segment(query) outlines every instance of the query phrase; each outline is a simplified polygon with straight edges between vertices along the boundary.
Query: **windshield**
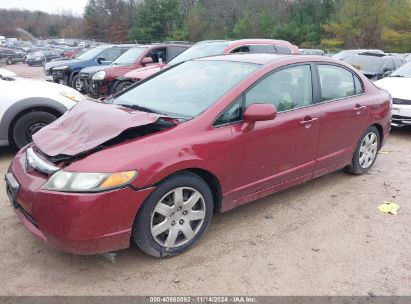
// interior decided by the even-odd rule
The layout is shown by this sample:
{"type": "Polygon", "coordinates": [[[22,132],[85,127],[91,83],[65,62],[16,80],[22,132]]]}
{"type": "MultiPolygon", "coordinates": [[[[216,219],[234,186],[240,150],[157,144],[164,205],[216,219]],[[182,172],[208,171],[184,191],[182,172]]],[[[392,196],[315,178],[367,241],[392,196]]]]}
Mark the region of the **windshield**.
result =
{"type": "Polygon", "coordinates": [[[27,56],[30,58],[35,58],[44,56],[44,52],[42,51],[36,51],[31,53],[27,56]]]}
{"type": "Polygon", "coordinates": [[[396,77],[400,76],[403,77],[411,78],[411,62],[409,62],[407,63],[395,71],[389,76],[391,77],[396,77]]]}
{"type": "Polygon", "coordinates": [[[359,55],[354,55],[344,59],[345,62],[350,64],[356,68],[365,72],[378,73],[383,62],[383,59],[380,57],[371,56],[359,55]]]}
{"type": "Polygon", "coordinates": [[[76,59],[83,60],[89,60],[94,58],[104,50],[106,49],[104,48],[93,48],[80,55],[76,57],[76,59]]]}
{"type": "Polygon", "coordinates": [[[332,58],[343,60],[344,59],[351,55],[362,52],[359,50],[345,50],[343,51],[342,51],[332,56],[332,58]]]}
{"type": "Polygon", "coordinates": [[[244,78],[259,67],[260,65],[240,62],[196,60],[198,61],[189,61],[175,67],[167,70],[161,74],[118,96],[112,101],[116,104],[120,104],[132,107],[138,107],[147,108],[155,112],[178,118],[192,118],[197,116],[205,110],[244,78]]]}
{"type": "Polygon", "coordinates": [[[128,65],[134,63],[137,58],[144,52],[148,49],[147,48],[139,47],[135,48],[130,49],[124,53],[114,61],[113,62],[112,64],[115,65],[128,65]]]}
{"type": "Polygon", "coordinates": [[[195,45],[185,51],[169,62],[169,65],[174,65],[186,61],[193,59],[210,56],[219,55],[223,54],[225,49],[229,44],[231,42],[219,42],[217,43],[203,43],[195,45]]]}

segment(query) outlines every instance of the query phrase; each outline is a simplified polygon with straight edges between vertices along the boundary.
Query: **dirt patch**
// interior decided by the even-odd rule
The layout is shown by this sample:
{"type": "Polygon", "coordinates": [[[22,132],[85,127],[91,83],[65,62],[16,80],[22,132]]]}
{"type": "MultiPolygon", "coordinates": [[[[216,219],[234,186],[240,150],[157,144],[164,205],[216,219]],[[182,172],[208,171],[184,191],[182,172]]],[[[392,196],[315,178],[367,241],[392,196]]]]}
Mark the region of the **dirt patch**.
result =
{"type": "MultiPolygon", "coordinates": [[[[36,240],[18,221],[6,196],[4,181],[0,180],[0,233],[1,237],[0,294],[7,295],[194,295],[202,294],[227,295],[241,294],[260,295],[411,295],[411,189],[410,185],[411,159],[411,128],[394,130],[369,174],[362,176],[347,175],[340,171],[244,206],[224,214],[216,214],[206,235],[192,250],[177,257],[161,260],[146,256],[135,247],[118,252],[115,265],[102,256],[77,256],[54,250],[36,240]],[[386,200],[401,204],[398,216],[381,213],[378,209],[379,204],[386,200]]],[[[14,152],[10,149],[0,149],[0,174],[4,175],[14,152]]]]}

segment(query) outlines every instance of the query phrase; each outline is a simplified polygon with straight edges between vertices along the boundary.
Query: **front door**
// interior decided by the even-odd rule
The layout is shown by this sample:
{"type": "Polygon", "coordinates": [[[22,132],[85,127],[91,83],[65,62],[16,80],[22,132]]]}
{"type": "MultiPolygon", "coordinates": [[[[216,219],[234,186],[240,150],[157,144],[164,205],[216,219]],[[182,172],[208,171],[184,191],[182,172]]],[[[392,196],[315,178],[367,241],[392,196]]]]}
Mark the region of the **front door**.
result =
{"type": "Polygon", "coordinates": [[[306,64],[288,66],[275,71],[260,81],[247,92],[243,96],[245,107],[254,103],[272,103],[277,107],[278,115],[274,120],[268,121],[256,122],[253,128],[249,130],[243,130],[243,124],[234,124],[232,127],[234,135],[234,150],[233,161],[236,165],[236,169],[233,173],[233,196],[235,200],[262,190],[271,188],[291,180],[309,180],[315,167],[315,160],[319,130],[320,113],[317,106],[313,105],[313,94],[312,85],[313,65],[306,64]]]}

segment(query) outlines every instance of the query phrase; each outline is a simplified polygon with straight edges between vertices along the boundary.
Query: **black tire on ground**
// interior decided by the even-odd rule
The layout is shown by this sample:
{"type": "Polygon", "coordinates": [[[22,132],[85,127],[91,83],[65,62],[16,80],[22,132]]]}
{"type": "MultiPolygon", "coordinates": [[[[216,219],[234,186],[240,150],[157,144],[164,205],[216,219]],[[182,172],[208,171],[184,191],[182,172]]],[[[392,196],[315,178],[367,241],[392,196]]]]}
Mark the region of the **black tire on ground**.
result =
{"type": "Polygon", "coordinates": [[[54,120],[58,118],[54,115],[46,112],[40,111],[36,111],[25,114],[18,119],[14,125],[12,132],[12,138],[17,147],[21,148],[28,144],[28,143],[32,141],[32,137],[38,130],[54,121],[54,120]]]}
{"type": "MultiPolygon", "coordinates": [[[[154,257],[167,257],[179,254],[187,250],[197,242],[205,232],[209,225],[213,214],[213,197],[210,189],[207,183],[199,176],[190,172],[182,172],[177,174],[173,175],[162,181],[141,206],[133,225],[132,238],[135,244],[144,252],[154,257]],[[154,238],[151,232],[152,217],[155,209],[160,200],[169,192],[180,187],[184,187],[191,188],[198,192],[202,195],[204,204],[204,219],[194,229],[197,231],[193,238],[180,246],[168,248],[159,244],[154,238]]],[[[173,212],[181,212],[185,209],[173,212]]],[[[191,225],[192,221],[186,221],[191,225]]],[[[168,237],[169,230],[165,236],[168,237]]]]}
{"type": "Polygon", "coordinates": [[[9,65],[13,64],[13,62],[12,58],[8,57],[6,60],[6,64],[9,65]]]}
{"type": "Polygon", "coordinates": [[[113,94],[117,94],[127,88],[133,84],[132,82],[128,81],[121,81],[123,82],[119,82],[115,87],[113,91],[113,94]]]}
{"type": "Polygon", "coordinates": [[[79,86],[75,84],[79,81],[81,81],[82,82],[78,74],[74,75],[72,79],[71,86],[73,88],[81,93],[84,93],[85,91],[85,89],[84,82],[82,86],[79,86]]]}
{"type": "Polygon", "coordinates": [[[345,172],[358,175],[365,174],[371,169],[375,162],[377,158],[378,152],[380,148],[381,144],[380,138],[380,134],[378,130],[375,126],[370,126],[362,135],[359,140],[355,151],[353,156],[352,163],[344,169],[345,172]],[[360,159],[363,154],[360,150],[363,144],[365,145],[364,139],[365,140],[367,136],[375,137],[376,145],[375,158],[366,166],[361,166],[360,159]]]}

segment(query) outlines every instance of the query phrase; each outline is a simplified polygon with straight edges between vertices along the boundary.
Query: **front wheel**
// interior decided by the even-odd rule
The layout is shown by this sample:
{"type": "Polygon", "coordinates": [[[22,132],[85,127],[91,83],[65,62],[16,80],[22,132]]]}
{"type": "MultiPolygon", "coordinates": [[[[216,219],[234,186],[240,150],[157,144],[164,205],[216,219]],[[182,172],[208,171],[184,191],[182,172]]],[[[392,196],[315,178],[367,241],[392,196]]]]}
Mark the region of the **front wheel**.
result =
{"type": "Polygon", "coordinates": [[[13,64],[13,60],[9,57],[6,59],[6,64],[9,65],[13,64]]]}
{"type": "Polygon", "coordinates": [[[85,85],[84,81],[80,78],[78,74],[74,76],[73,75],[72,84],[72,88],[76,89],[78,92],[83,93],[85,90],[85,85]]]}
{"type": "Polygon", "coordinates": [[[140,209],[133,226],[133,238],[135,243],[146,253],[155,257],[164,257],[176,255],[185,251],[191,247],[199,240],[206,230],[210,223],[213,211],[213,197],[210,189],[206,182],[200,177],[191,173],[187,172],[174,175],[161,182],[155,190],[143,204],[140,209]]]}
{"type": "Polygon", "coordinates": [[[370,170],[374,163],[375,163],[380,145],[380,135],[377,127],[371,126],[364,132],[359,141],[356,149],[354,153],[351,165],[346,167],[346,171],[353,174],[364,174],[370,170]]]}
{"type": "Polygon", "coordinates": [[[32,136],[38,131],[45,126],[57,119],[57,117],[52,114],[45,112],[40,111],[36,111],[25,114],[18,119],[15,124],[12,131],[13,140],[19,149],[23,147],[32,141],[32,136]]]}
{"type": "Polygon", "coordinates": [[[127,81],[123,81],[123,82],[118,83],[114,89],[114,94],[117,94],[122,91],[126,89],[132,85],[132,82],[127,81]]]}

